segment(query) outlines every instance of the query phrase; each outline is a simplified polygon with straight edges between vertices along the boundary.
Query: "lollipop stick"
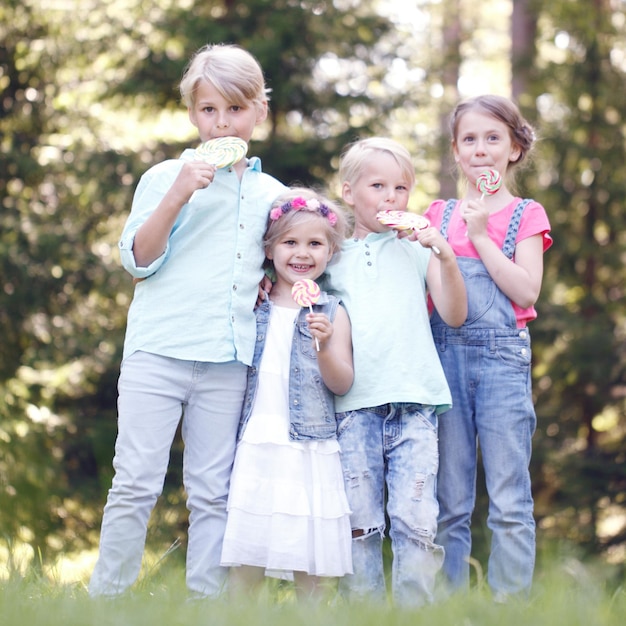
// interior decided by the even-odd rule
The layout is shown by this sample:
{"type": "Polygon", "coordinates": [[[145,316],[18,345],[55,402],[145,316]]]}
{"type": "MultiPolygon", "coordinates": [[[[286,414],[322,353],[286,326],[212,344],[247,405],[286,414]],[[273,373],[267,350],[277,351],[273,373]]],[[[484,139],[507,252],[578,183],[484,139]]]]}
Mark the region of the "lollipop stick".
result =
{"type": "MultiPolygon", "coordinates": [[[[317,337],[315,337],[316,350],[319,352],[320,350],[320,346],[319,341],[317,337]]],[[[311,314],[313,314],[312,304],[309,304],[309,309],[311,314]]]]}

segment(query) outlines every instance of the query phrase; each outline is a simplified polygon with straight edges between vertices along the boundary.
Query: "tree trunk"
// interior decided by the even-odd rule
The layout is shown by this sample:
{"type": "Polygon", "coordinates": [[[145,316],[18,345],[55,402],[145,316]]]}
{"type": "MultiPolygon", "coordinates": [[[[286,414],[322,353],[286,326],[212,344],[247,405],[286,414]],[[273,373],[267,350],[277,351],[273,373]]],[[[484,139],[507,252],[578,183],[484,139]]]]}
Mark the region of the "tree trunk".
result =
{"type": "Polygon", "coordinates": [[[538,10],[534,10],[534,0],[513,0],[513,6],[511,22],[511,66],[512,72],[511,91],[513,100],[518,102],[526,92],[534,73],[533,69],[536,51],[535,44],[538,10]]]}
{"type": "Polygon", "coordinates": [[[460,0],[444,0],[443,7],[443,23],[442,27],[443,39],[443,45],[442,56],[443,60],[442,73],[442,83],[444,90],[444,96],[442,100],[442,109],[439,116],[441,151],[440,197],[445,198],[457,197],[457,188],[455,180],[451,175],[455,168],[450,143],[451,138],[448,124],[450,112],[459,99],[458,85],[461,62],[461,54],[462,28],[460,16],[460,0]]]}

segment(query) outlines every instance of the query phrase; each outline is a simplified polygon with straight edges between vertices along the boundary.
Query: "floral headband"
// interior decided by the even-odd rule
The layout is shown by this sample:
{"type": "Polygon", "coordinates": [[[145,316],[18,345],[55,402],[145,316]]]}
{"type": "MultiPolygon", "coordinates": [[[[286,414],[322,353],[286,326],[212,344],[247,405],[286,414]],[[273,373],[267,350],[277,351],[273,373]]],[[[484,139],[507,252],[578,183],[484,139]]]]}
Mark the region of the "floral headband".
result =
{"type": "Polygon", "coordinates": [[[277,207],[273,208],[270,212],[270,219],[274,221],[278,219],[290,211],[296,211],[305,210],[315,212],[319,212],[322,216],[327,218],[333,227],[337,222],[337,215],[326,205],[315,199],[305,199],[299,195],[291,200],[277,207]]]}

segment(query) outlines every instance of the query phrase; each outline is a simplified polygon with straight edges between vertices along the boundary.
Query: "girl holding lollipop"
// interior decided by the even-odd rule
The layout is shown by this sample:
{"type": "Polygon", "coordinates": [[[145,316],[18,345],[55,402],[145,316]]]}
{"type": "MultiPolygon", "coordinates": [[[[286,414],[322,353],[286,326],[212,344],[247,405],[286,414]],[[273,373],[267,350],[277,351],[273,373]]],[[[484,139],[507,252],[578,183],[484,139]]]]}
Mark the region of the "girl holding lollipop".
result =
{"type": "Polygon", "coordinates": [[[267,260],[276,274],[270,293],[257,309],[257,341],[247,387],[228,502],[228,517],[222,555],[222,566],[231,566],[231,587],[235,593],[254,591],[266,574],[294,577],[298,597],[305,598],[315,595],[321,577],[339,577],[352,572],[351,531],[336,433],[334,394],[344,395],[353,383],[351,329],[348,315],[337,298],[321,291],[313,281],[320,277],[345,238],[346,220],[334,203],[308,189],[296,189],[281,195],[272,205],[264,241],[267,260]],[[312,288],[307,299],[299,299],[298,287],[312,288]]]}
{"type": "Polygon", "coordinates": [[[438,497],[440,508],[437,540],[445,549],[444,573],[452,590],[463,590],[469,587],[469,562],[471,551],[471,518],[475,503],[478,442],[481,452],[489,500],[488,525],[492,534],[487,580],[497,602],[530,589],[535,561],[535,527],[529,469],[531,442],[536,424],[531,387],[531,345],[527,324],[537,317],[534,307],[542,286],[543,254],[552,244],[549,220],[543,207],[535,201],[516,197],[506,183],[528,155],[534,140],[533,130],[510,99],[486,94],[460,103],[451,116],[452,147],[456,162],[468,184],[462,200],[436,200],[424,215],[439,228],[455,252],[466,283],[469,316],[461,328],[450,328],[434,309],[431,321],[433,334],[452,394],[453,408],[441,417],[439,431],[438,497]],[[486,170],[495,170],[494,180],[484,176],[486,170]]]}

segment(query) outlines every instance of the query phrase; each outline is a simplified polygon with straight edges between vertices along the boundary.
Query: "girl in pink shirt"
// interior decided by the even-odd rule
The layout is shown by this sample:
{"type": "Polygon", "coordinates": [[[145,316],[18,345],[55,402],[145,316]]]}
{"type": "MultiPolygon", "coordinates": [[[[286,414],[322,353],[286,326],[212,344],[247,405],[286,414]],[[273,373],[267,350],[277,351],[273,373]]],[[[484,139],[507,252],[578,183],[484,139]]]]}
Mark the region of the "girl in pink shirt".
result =
{"type": "Polygon", "coordinates": [[[535,527],[529,469],[531,442],[536,424],[531,387],[531,346],[527,323],[536,317],[534,306],[541,289],[544,251],[551,245],[550,225],[544,208],[535,201],[514,196],[506,183],[528,154],[534,141],[534,133],[511,100],[488,94],[459,103],[451,118],[452,146],[456,162],[468,185],[461,200],[434,201],[425,214],[451,244],[465,280],[468,300],[468,317],[461,328],[450,328],[434,309],[431,320],[434,337],[452,394],[453,408],[441,416],[439,434],[438,500],[440,507],[437,542],[445,548],[444,572],[451,590],[466,590],[469,585],[469,563],[471,552],[471,520],[475,501],[479,443],[489,498],[487,524],[493,534],[487,578],[495,599],[504,601],[510,595],[529,592],[535,563],[535,527]],[[476,182],[487,170],[496,170],[505,182],[493,193],[481,193],[476,182]]]}

